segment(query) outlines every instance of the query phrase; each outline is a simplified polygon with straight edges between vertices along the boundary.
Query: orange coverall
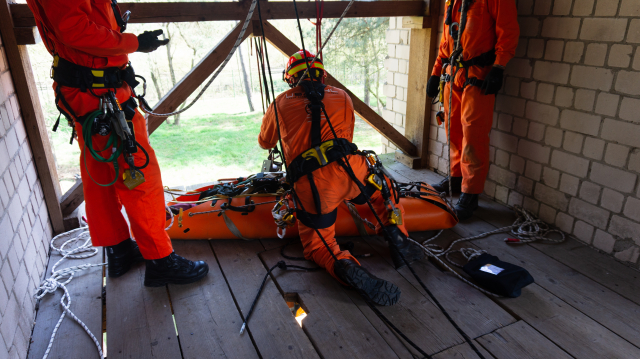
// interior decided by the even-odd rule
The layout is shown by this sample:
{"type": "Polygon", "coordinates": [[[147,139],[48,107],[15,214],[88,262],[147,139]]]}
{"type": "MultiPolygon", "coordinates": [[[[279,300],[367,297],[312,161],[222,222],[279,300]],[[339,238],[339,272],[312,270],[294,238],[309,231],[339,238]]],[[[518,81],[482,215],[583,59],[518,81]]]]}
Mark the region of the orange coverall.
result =
{"type": "MultiPolygon", "coordinates": [[[[468,70],[460,68],[457,72],[453,86],[451,116],[449,112],[449,103],[451,82],[447,83],[444,90],[444,106],[446,120],[451,120],[450,131],[450,139],[451,177],[463,177],[462,191],[471,194],[479,194],[483,192],[484,184],[489,168],[489,135],[492,124],[495,95],[484,95],[479,87],[470,85],[464,86],[466,80],[473,77],[483,80],[492,68],[490,67],[469,66],[468,70]]],[[[462,54],[465,61],[495,49],[496,59],[494,64],[504,66],[515,54],[519,36],[516,5],[514,0],[474,0],[468,8],[466,25],[461,40],[462,54]]],[[[445,24],[439,48],[439,54],[431,75],[441,76],[443,67],[442,59],[448,59],[454,50],[454,40],[450,33],[450,26],[445,24]]],[[[449,0],[454,2],[452,12],[452,22],[460,23],[462,0],[449,0]]],[[[456,68],[448,65],[445,72],[452,76],[456,68]]],[[[449,127],[445,121],[445,129],[449,127]]]]}
{"type": "MultiPolygon", "coordinates": [[[[306,106],[310,103],[301,87],[296,87],[279,95],[276,100],[285,157],[288,163],[311,147],[310,133],[311,129],[311,114],[306,112],[306,106]]],[[[358,187],[345,171],[336,161],[313,172],[313,177],[321,199],[321,214],[328,214],[338,207],[341,202],[355,198],[361,193],[358,187]]],[[[323,101],[328,115],[338,137],[352,141],[355,119],[352,101],[344,91],[327,85],[323,101]]],[[[297,221],[306,260],[311,260],[328,271],[334,278],[334,260],[315,230],[297,221]]],[[[265,149],[274,148],[278,141],[274,104],[272,103],[264,116],[258,141],[261,147],[265,149]]],[[[308,178],[304,176],[293,185],[305,211],[314,214],[318,214],[308,178]]],[[[349,259],[358,262],[348,251],[341,251],[335,239],[335,224],[319,230],[338,260],[349,259]]],[[[369,171],[364,156],[350,155],[349,162],[357,178],[364,184],[369,171]]],[[[378,216],[388,225],[388,214],[380,191],[376,191],[371,197],[371,201],[378,216]]],[[[323,142],[334,138],[323,113],[321,128],[323,142]]],[[[407,234],[405,227],[401,224],[399,227],[403,233],[407,234]]],[[[398,203],[397,207],[404,213],[403,206],[398,203]]]]}
{"type": "MultiPolygon", "coordinates": [[[[81,151],[80,163],[87,217],[93,246],[109,246],[117,244],[131,236],[129,227],[121,212],[124,204],[131,226],[131,230],[145,259],[156,259],[168,256],[172,251],[172,244],[164,229],[165,219],[164,194],[159,166],[154,152],[149,143],[145,119],[137,110],[133,122],[136,139],[150,155],[150,163],[143,171],[146,181],[130,191],[122,182],[122,172],[128,168],[122,156],[118,159],[120,173],[116,174],[111,163],[99,163],[85,150],[82,125],[76,121],[75,126],[81,151]],[[113,186],[104,187],[97,185],[93,180],[103,184],[110,183],[117,174],[119,178],[113,186]],[[88,177],[87,167],[93,179],[88,177]]],[[[33,13],[43,41],[49,52],[75,64],[93,68],[122,67],[128,63],[128,54],[138,50],[137,35],[119,32],[110,0],[27,0],[28,4],[33,13]]],[[[99,98],[90,93],[75,88],[61,87],[61,92],[71,108],[72,112],[59,101],[58,105],[67,112],[83,116],[99,108],[99,98]]],[[[119,102],[123,103],[131,97],[132,90],[125,84],[115,92],[119,102]]],[[[96,134],[92,139],[95,148],[104,148],[107,138],[96,134]]],[[[140,166],[145,162],[144,154],[139,150],[134,156],[135,163],[140,166]]],[[[110,90],[97,89],[93,91],[98,97],[110,90]]],[[[109,149],[101,154],[108,158],[109,149]]],[[[53,83],[54,90],[59,85],[53,83]]]]}

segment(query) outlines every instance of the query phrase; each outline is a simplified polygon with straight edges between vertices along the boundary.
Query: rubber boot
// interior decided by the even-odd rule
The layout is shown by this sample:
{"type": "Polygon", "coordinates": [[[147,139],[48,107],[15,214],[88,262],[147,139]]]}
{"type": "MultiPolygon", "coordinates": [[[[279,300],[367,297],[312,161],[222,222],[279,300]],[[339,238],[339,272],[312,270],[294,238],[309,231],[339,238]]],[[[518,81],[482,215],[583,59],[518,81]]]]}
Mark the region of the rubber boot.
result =
{"type": "Polygon", "coordinates": [[[447,177],[440,182],[436,184],[432,184],[432,186],[438,193],[442,193],[449,194],[449,178],[451,178],[451,185],[453,194],[457,194],[462,192],[461,191],[462,177],[447,177]]]}
{"type": "Polygon", "coordinates": [[[401,268],[406,265],[406,262],[410,263],[422,259],[424,256],[424,252],[421,247],[407,239],[406,235],[395,225],[390,225],[385,227],[385,231],[383,231],[384,236],[388,243],[392,260],[396,269],[401,268]]]}
{"type": "Polygon", "coordinates": [[[478,207],[478,200],[479,194],[474,194],[462,193],[454,209],[459,221],[465,220],[471,217],[473,213],[478,207]]]}
{"type": "Polygon", "coordinates": [[[110,278],[120,277],[130,270],[133,264],[144,261],[144,259],[141,254],[138,245],[130,237],[117,245],[105,247],[107,256],[108,270],[108,274],[110,278]]]}
{"type": "Polygon", "coordinates": [[[375,276],[363,267],[349,259],[343,259],[334,262],[334,272],[339,279],[346,283],[350,284],[362,293],[366,299],[378,305],[387,306],[394,305],[399,299],[401,292],[397,286],[389,282],[375,276]]]}
{"type": "Polygon", "coordinates": [[[192,261],[184,258],[172,252],[169,256],[159,259],[146,261],[146,268],[144,285],[148,287],[159,287],[168,284],[187,284],[195,282],[205,277],[210,269],[204,261],[192,261]]]}

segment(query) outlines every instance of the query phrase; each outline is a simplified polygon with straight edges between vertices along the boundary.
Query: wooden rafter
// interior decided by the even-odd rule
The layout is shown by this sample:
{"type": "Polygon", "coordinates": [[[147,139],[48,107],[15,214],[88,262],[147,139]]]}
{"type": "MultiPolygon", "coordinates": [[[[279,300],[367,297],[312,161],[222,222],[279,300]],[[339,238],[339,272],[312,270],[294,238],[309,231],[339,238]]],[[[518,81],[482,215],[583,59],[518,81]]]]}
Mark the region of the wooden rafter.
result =
{"type": "MultiPolygon", "coordinates": [[[[130,23],[194,22],[201,21],[215,21],[244,20],[250,7],[250,1],[245,0],[238,2],[178,2],[170,3],[166,2],[150,3],[120,3],[119,5],[122,11],[130,10],[132,14],[130,23]]],[[[423,16],[426,6],[426,2],[401,0],[403,1],[355,1],[345,17],[379,17],[402,16],[423,16]]],[[[280,19],[296,19],[292,1],[265,1],[261,3],[263,19],[269,20],[280,19]]],[[[33,15],[26,4],[10,4],[15,26],[22,27],[36,26],[33,15]]],[[[347,5],[347,2],[331,1],[324,3],[323,18],[339,18],[347,5]]],[[[316,7],[314,2],[298,2],[297,7],[301,18],[316,18],[316,7]]],[[[254,19],[258,19],[257,11],[254,15],[254,19]]]]}

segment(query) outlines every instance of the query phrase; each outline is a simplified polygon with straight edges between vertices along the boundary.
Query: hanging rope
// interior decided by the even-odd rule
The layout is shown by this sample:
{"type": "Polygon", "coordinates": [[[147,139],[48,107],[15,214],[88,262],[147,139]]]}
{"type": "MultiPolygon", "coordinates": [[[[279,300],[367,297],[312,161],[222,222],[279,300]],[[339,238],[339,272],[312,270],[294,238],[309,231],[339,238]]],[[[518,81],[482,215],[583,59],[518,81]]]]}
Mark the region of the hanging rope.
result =
{"type": "Polygon", "coordinates": [[[85,226],[80,228],[69,231],[56,236],[52,239],[50,245],[53,252],[59,253],[62,257],[52,268],[51,276],[43,281],[39,287],[34,297],[39,300],[48,294],[53,294],[60,288],[63,292],[60,302],[63,311],[57,323],[54,328],[48,345],[42,359],[47,359],[50,352],[58,330],[63,321],[66,316],[70,317],[81,326],[94,343],[97,349],[101,359],[104,359],[104,357],[100,343],[84,322],[83,322],[72,312],[70,308],[72,301],[67,286],[72,280],[77,273],[88,270],[95,267],[102,267],[107,265],[107,263],[92,264],[84,264],[57,270],[58,265],[65,260],[70,259],[84,259],[92,257],[100,253],[100,249],[92,246],[88,228],[89,227],[85,226]],[[68,238],[60,247],[56,247],[55,242],[61,238],[68,238]],[[74,244],[78,246],[73,248],[74,244]]]}

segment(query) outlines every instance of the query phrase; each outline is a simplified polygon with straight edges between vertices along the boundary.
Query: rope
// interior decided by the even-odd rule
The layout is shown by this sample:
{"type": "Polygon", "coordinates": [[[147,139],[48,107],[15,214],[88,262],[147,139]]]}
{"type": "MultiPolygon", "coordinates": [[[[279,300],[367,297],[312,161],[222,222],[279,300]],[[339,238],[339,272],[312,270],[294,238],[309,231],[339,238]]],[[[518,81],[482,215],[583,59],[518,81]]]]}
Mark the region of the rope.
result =
{"type": "MultiPolygon", "coordinates": [[[[215,80],[217,77],[223,70],[228,63],[235,52],[242,42],[244,35],[253,15],[258,0],[252,0],[250,8],[242,28],[236,41],[230,52],[209,81],[205,85],[191,103],[180,110],[168,113],[161,114],[153,112],[151,109],[147,110],[144,105],[139,106],[143,112],[149,115],[161,117],[168,117],[180,114],[188,110],[201,98],[204,93],[215,80]]],[[[142,105],[146,101],[140,101],[142,105]]],[[[146,91],[146,81],[145,83],[145,93],[146,91]]]]}
{"type": "Polygon", "coordinates": [[[66,259],[84,259],[92,257],[100,253],[100,250],[91,245],[91,238],[89,234],[88,227],[84,226],[55,236],[51,241],[50,245],[52,251],[59,253],[62,257],[52,268],[51,276],[43,281],[39,287],[34,297],[39,300],[48,294],[53,294],[57,289],[62,289],[64,293],[60,300],[63,311],[57,323],[54,328],[48,345],[42,359],[47,359],[50,352],[56,336],[57,332],[65,317],[68,316],[80,325],[95,344],[101,359],[104,359],[104,357],[100,343],[86,325],[70,310],[71,302],[71,297],[69,292],[67,286],[78,272],[88,270],[94,267],[102,267],[107,265],[107,263],[92,264],[84,264],[57,270],[58,265],[66,259]],[[71,237],[64,242],[59,248],[54,245],[58,238],[71,237]],[[71,249],[66,249],[78,243],[82,243],[78,246],[71,249]]]}

